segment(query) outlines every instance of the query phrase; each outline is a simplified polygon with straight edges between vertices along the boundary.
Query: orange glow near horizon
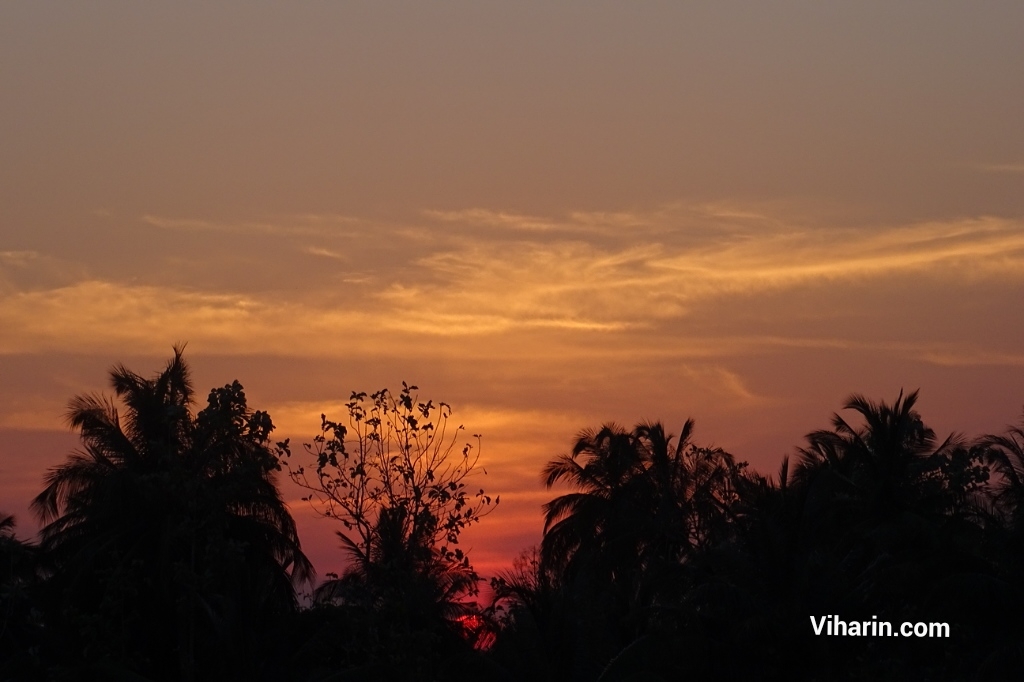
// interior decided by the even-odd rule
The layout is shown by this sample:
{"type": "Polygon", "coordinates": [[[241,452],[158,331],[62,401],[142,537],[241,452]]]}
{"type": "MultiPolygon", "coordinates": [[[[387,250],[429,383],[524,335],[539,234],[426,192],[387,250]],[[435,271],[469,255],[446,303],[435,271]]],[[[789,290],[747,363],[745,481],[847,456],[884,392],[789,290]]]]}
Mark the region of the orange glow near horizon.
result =
{"type": "MultiPolygon", "coordinates": [[[[742,17],[722,8],[518,4],[514,7],[274,7],[114,8],[110,12],[9,5],[0,12],[0,88],[6,94],[0,131],[0,512],[17,514],[20,535],[37,529],[26,508],[46,472],[75,446],[61,418],[69,397],[106,388],[106,369],[119,362],[144,375],[159,369],[175,342],[187,341],[197,395],[238,378],[253,408],[270,411],[279,435],[299,444],[315,436],[322,411],[339,417],[350,392],[417,383],[423,398],[451,403],[455,420],[483,436],[481,487],[502,498],[500,508],[464,535],[476,567],[489,576],[541,538],[544,462],[568,449],[581,428],[660,419],[671,432],[693,416],[698,444],[722,446],[767,475],[855,391],[881,401],[920,387],[920,413],[937,432],[993,433],[1018,420],[1024,399],[1024,162],[1024,44],[1017,35],[1024,9],[964,8],[929,17],[868,7],[751,7],[742,17]]],[[[299,503],[296,491],[283,486],[320,574],[340,568],[335,528],[299,503]]]]}

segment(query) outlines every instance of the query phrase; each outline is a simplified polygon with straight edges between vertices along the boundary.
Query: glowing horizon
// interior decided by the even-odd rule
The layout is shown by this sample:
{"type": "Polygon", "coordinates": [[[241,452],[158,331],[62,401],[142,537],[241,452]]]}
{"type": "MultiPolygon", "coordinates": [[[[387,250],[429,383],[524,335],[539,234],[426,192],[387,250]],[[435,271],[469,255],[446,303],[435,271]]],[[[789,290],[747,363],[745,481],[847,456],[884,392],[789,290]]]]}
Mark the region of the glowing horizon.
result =
{"type": "MultiPolygon", "coordinates": [[[[581,428],[659,419],[673,432],[694,416],[697,443],[720,445],[767,475],[855,391],[888,402],[902,389],[921,388],[920,412],[935,431],[996,432],[1019,419],[1024,387],[1024,128],[1022,7],[947,7],[941,13],[868,2],[852,7],[695,7],[525,3],[510,8],[457,2],[434,8],[383,2],[372,6],[136,7],[109,2],[91,9],[12,6],[0,10],[0,84],[7,96],[0,117],[0,488],[22,535],[36,528],[25,507],[45,472],[74,446],[61,417],[72,395],[106,389],[106,369],[119,362],[146,376],[160,367],[175,342],[187,341],[198,395],[238,378],[254,408],[270,411],[280,435],[299,443],[317,433],[320,412],[339,412],[349,392],[416,382],[423,397],[449,402],[469,432],[484,434],[484,486],[503,505],[466,536],[480,570],[490,573],[540,537],[543,462],[568,449],[581,428]]],[[[303,538],[321,573],[336,569],[335,528],[296,506],[303,538]]]]}

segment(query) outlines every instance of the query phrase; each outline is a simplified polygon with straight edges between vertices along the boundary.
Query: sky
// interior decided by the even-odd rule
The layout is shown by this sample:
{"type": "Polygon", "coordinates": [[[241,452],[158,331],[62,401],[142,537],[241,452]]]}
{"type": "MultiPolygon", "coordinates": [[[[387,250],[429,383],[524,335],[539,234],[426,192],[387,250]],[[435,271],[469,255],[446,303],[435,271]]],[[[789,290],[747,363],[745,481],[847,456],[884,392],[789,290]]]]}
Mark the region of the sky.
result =
{"type": "MultiPolygon", "coordinates": [[[[117,362],[149,376],[185,341],[199,395],[238,378],[253,408],[269,410],[280,436],[307,443],[317,432],[321,413],[339,417],[349,393],[415,383],[422,398],[451,403],[455,421],[483,435],[480,484],[503,502],[463,539],[477,568],[490,575],[541,537],[541,504],[559,493],[542,487],[539,471],[586,427],[660,419],[674,433],[693,416],[698,444],[721,446],[768,475],[855,392],[890,402],[903,390],[921,389],[920,412],[939,434],[996,432],[1021,420],[1024,386],[1024,7],[1018,2],[705,3],[545,2],[4,3],[0,15],[0,511],[15,514],[23,536],[38,529],[26,505],[78,441],[62,419],[71,396],[107,388],[107,371],[117,362]]],[[[321,574],[342,566],[332,522],[318,517],[285,485],[306,548],[321,574]]]]}

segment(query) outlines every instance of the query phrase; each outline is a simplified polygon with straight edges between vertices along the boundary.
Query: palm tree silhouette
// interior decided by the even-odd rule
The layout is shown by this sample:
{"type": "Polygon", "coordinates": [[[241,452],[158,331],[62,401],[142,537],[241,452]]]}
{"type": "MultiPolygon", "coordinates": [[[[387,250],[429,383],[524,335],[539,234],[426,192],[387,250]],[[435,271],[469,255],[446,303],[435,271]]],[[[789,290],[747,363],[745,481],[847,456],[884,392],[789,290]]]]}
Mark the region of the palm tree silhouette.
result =
{"type": "MultiPolygon", "coordinates": [[[[761,590],[767,603],[782,585],[799,606],[795,611],[780,600],[774,608],[790,611],[792,624],[806,619],[806,613],[838,613],[843,619],[876,616],[881,620],[944,620],[957,623],[962,641],[972,643],[955,662],[937,660],[934,651],[900,649],[895,641],[879,640],[865,644],[852,640],[829,642],[807,636],[806,626],[795,628],[789,639],[820,655],[820,664],[858,670],[857,677],[877,677],[889,662],[886,675],[906,675],[891,665],[898,660],[929,678],[961,679],[974,664],[985,627],[974,614],[981,603],[994,611],[991,595],[1006,589],[992,576],[992,564],[980,556],[983,527],[978,522],[980,500],[988,474],[982,463],[982,450],[955,433],[940,441],[916,411],[917,391],[904,395],[902,390],[893,403],[874,402],[854,393],[843,405],[861,418],[856,422],[834,414],[831,429],[808,433],[806,447],[801,448],[785,494],[780,490],[760,503],[761,517],[745,533],[745,551],[771,580],[761,590]]],[[[804,663],[795,654],[786,667],[804,663]]]]}
{"type": "Polygon", "coordinates": [[[542,474],[547,488],[562,480],[578,490],[558,497],[544,505],[545,521],[542,555],[546,565],[568,569],[577,553],[597,553],[613,565],[635,564],[646,565],[653,560],[677,562],[696,549],[705,545],[724,517],[726,509],[736,496],[731,482],[738,469],[731,455],[719,449],[699,448],[690,443],[694,422],[688,419],[676,443],[659,422],[638,424],[630,433],[613,424],[580,433],[571,455],[561,455],[547,464],[542,474]]]}
{"type": "Polygon", "coordinates": [[[244,659],[257,644],[245,640],[254,619],[295,605],[295,586],[313,578],[313,568],[301,550],[295,526],[274,484],[275,458],[268,444],[273,425],[266,413],[249,411],[239,382],[211,392],[206,409],[192,415],[193,391],[182,347],[175,347],[174,356],[158,376],[148,380],[118,364],[110,373],[112,388],[123,406],[121,414],[113,400],[94,393],[73,397],[66,419],[81,435],[83,448],[46,474],[46,487],[32,503],[43,523],[41,548],[52,556],[57,568],[53,583],[61,592],[63,614],[81,615],[86,626],[98,617],[101,632],[114,641],[94,643],[104,661],[165,677],[190,681],[203,673],[198,663],[244,659]]]}
{"type": "Polygon", "coordinates": [[[950,459],[965,448],[963,439],[954,433],[938,444],[933,430],[925,426],[919,414],[913,409],[917,401],[918,390],[904,397],[902,391],[892,405],[872,402],[858,394],[851,395],[843,407],[857,412],[865,423],[858,429],[837,414],[833,415],[833,429],[813,432],[807,436],[808,447],[800,449],[793,479],[803,483],[826,469],[833,475],[838,489],[858,500],[873,514],[884,516],[912,507],[918,510],[941,513],[949,510],[956,502],[956,491],[950,490],[943,475],[950,459]]]}
{"type": "Polygon", "coordinates": [[[696,552],[714,542],[726,525],[732,504],[736,501],[734,480],[742,471],[729,454],[719,449],[698,447],[692,444],[693,420],[687,420],[677,441],[658,422],[637,424],[631,432],[613,424],[581,432],[571,453],[550,461],[542,473],[548,488],[561,481],[576,489],[545,504],[545,528],[541,546],[540,575],[556,576],[556,595],[575,616],[568,624],[575,632],[567,637],[571,663],[563,674],[580,679],[598,675],[611,656],[647,633],[653,615],[671,603],[677,603],[687,586],[686,563],[696,552]]]}
{"type": "Polygon", "coordinates": [[[987,448],[986,457],[988,463],[998,478],[994,492],[994,498],[999,509],[1019,523],[1024,512],[1024,426],[1009,426],[1003,435],[988,435],[981,439],[981,444],[987,448]]]}

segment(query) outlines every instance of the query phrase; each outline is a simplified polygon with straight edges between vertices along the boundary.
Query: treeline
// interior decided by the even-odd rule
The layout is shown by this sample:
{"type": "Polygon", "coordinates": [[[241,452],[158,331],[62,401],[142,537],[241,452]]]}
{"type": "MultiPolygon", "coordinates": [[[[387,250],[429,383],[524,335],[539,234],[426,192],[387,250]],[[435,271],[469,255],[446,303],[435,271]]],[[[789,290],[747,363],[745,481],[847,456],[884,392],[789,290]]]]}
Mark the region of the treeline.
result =
{"type": "Polygon", "coordinates": [[[885,405],[854,395],[844,407],[857,415],[853,424],[835,415],[831,429],[811,432],[793,460],[786,458],[775,478],[757,475],[723,451],[689,443],[692,421],[674,442],[659,424],[641,424],[631,431],[612,426],[581,434],[573,452],[548,463],[545,482],[567,481],[574,490],[547,503],[544,539],[539,549],[520,558],[516,569],[495,582],[506,606],[491,654],[516,679],[555,680],[908,680],[1016,680],[1024,662],[1024,477],[1024,431],[970,440],[952,436],[940,442],[915,411],[916,392],[885,405]],[[950,638],[850,637],[815,636],[811,621],[832,615],[850,621],[949,623],[950,638]]]}
{"type": "Polygon", "coordinates": [[[486,604],[469,558],[459,547],[459,533],[491,512],[499,502],[474,484],[480,451],[449,423],[450,406],[419,401],[414,387],[351,396],[344,422],[322,418],[321,432],[299,450],[273,439],[270,415],[250,409],[239,382],[211,391],[198,412],[186,362],[178,348],[162,372],[148,379],[118,365],[110,372],[114,398],[91,393],[71,400],[67,419],[81,436],[82,447],[49,473],[32,509],[44,525],[37,544],[17,538],[13,518],[0,515],[0,680],[504,680],[606,682],[634,680],[1006,680],[1024,670],[1024,429],[974,438],[936,438],[915,410],[916,392],[882,404],[854,395],[828,429],[813,432],[773,477],[761,476],[723,450],[696,445],[690,420],[675,437],[656,422],[583,431],[571,452],[547,463],[542,482],[568,490],[544,505],[544,539],[491,582],[486,604]],[[279,471],[305,489],[307,501],[336,527],[348,569],[317,580],[275,482],[279,471]],[[810,620],[833,615],[845,621],[949,623],[949,638],[816,636],[810,620]]]}

